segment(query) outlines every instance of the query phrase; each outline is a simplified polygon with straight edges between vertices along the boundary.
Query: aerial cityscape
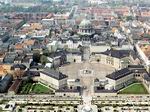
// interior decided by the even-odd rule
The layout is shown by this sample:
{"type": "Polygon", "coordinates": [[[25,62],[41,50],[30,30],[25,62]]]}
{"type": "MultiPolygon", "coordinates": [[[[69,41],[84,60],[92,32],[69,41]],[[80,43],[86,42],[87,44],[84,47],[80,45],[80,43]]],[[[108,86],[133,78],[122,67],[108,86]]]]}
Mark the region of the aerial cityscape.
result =
{"type": "Polygon", "coordinates": [[[0,112],[150,112],[150,0],[0,0],[0,112]]]}

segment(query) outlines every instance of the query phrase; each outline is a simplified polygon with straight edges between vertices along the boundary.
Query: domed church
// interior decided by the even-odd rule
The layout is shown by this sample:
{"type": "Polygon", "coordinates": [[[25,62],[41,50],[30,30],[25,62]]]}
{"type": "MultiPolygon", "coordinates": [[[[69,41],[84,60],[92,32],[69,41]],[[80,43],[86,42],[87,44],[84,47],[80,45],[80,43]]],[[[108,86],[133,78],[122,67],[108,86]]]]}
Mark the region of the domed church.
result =
{"type": "Polygon", "coordinates": [[[86,35],[90,36],[95,33],[93,29],[92,23],[88,20],[84,19],[83,22],[82,20],[79,26],[79,29],[78,34],[82,35],[86,35]]]}

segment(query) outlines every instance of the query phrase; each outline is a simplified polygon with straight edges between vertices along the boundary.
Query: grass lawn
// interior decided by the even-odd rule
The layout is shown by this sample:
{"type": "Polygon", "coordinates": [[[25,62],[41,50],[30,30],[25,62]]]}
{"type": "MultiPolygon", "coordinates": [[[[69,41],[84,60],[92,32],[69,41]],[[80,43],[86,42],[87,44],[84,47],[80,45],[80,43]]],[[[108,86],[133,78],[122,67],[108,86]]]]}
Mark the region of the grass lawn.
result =
{"type": "Polygon", "coordinates": [[[18,93],[23,94],[31,94],[29,93],[33,94],[31,93],[38,94],[42,94],[53,93],[53,90],[39,83],[33,82],[28,82],[24,81],[21,85],[18,91],[18,93]]]}
{"type": "Polygon", "coordinates": [[[50,89],[38,83],[36,85],[35,83],[32,87],[31,93],[35,93],[38,94],[43,93],[47,93],[52,92],[50,89]]]}
{"type": "Polygon", "coordinates": [[[143,84],[139,83],[135,83],[128,86],[128,87],[120,91],[119,94],[148,94],[147,90],[146,89],[143,84]]]}

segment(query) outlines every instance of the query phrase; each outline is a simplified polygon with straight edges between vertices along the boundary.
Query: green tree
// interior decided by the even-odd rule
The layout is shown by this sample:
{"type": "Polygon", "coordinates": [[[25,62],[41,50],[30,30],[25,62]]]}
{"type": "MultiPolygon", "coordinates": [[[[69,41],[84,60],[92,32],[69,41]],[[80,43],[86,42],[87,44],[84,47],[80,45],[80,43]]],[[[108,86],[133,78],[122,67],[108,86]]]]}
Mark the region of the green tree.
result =
{"type": "Polygon", "coordinates": [[[48,56],[49,56],[50,52],[48,49],[49,48],[45,48],[44,50],[43,48],[43,55],[48,56]]]}
{"type": "Polygon", "coordinates": [[[133,20],[133,17],[131,16],[127,16],[126,19],[128,21],[133,20]]]}
{"type": "Polygon", "coordinates": [[[37,52],[33,54],[33,61],[38,63],[40,60],[40,53],[37,52]]]}
{"type": "Polygon", "coordinates": [[[44,65],[48,62],[47,57],[44,55],[42,55],[40,59],[40,62],[44,65]]]}

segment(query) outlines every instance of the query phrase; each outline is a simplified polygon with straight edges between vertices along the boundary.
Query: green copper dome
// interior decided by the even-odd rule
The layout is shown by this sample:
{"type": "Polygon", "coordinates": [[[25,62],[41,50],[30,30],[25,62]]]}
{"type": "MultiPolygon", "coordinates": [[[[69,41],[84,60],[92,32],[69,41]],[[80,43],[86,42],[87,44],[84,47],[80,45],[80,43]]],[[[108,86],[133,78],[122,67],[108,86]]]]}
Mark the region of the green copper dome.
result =
{"type": "Polygon", "coordinates": [[[90,21],[85,19],[82,21],[81,22],[79,26],[79,28],[92,28],[92,25],[90,21]]]}

